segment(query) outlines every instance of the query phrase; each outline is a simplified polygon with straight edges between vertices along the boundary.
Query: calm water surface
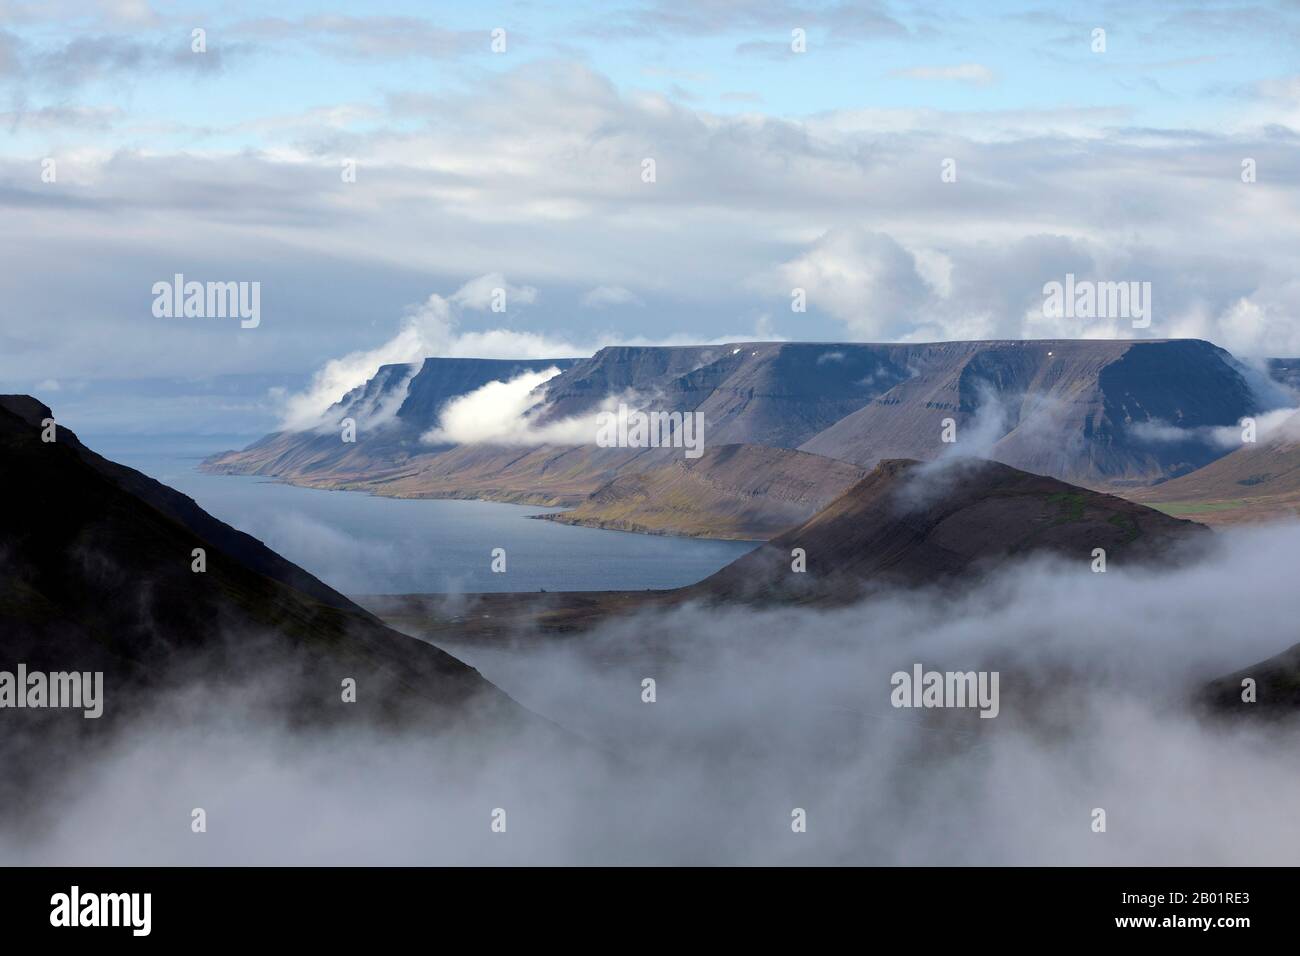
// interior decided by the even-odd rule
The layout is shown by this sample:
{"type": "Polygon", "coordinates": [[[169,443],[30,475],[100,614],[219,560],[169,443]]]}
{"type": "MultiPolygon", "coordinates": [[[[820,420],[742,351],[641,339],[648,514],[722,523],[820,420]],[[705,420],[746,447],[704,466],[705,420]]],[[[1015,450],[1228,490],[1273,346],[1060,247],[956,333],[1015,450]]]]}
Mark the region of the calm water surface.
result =
{"type": "Polygon", "coordinates": [[[238,438],[147,439],[89,435],[82,438],[99,453],[137,469],[194,498],[207,512],[250,534],[345,594],[430,592],[639,589],[677,587],[700,580],[756,546],[750,542],[723,542],[621,533],[567,526],[526,517],[556,509],[473,501],[392,499],[358,493],[299,488],[256,477],[207,475],[196,470],[200,461],[209,454],[248,443],[238,438]],[[491,572],[491,551],[498,547],[506,549],[507,572],[491,572]]]}

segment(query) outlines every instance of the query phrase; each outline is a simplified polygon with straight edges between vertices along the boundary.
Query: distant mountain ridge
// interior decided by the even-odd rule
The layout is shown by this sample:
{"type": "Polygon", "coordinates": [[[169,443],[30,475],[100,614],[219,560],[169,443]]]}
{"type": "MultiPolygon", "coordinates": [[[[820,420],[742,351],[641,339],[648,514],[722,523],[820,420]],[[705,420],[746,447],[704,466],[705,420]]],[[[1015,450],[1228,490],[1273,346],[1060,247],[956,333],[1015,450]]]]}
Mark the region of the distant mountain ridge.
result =
{"type": "MultiPolygon", "coordinates": [[[[348,488],[398,496],[475,497],[539,504],[578,505],[612,481],[672,466],[683,457],[669,449],[604,448],[587,445],[491,445],[431,446],[420,441],[450,399],[492,381],[553,365],[562,371],[536,390],[535,426],[587,416],[622,399],[649,410],[699,412],[705,419],[705,446],[748,445],[794,450],[866,469],[886,458],[930,459],[953,448],[942,439],[948,419],[955,429],[957,450],[1092,488],[1138,488],[1195,471],[1225,452],[1204,439],[1204,429],[1231,425],[1263,409],[1240,365],[1225,351],[1203,340],[1047,340],[902,344],[741,342],[708,346],[628,346],[604,348],[589,358],[487,363],[468,359],[428,359],[420,367],[388,366],[332,409],[327,419],[387,414],[401,388],[407,390],[387,424],[360,429],[356,445],[343,445],[336,432],[276,433],[240,451],[215,456],[205,465],[211,471],[269,475],[319,487],[348,488]]],[[[683,516],[680,525],[659,528],[670,533],[709,534],[708,523],[683,516]]],[[[758,513],[744,534],[765,525],[758,513]]],[[[707,469],[695,467],[695,478],[707,480],[707,469]]]]}
{"type": "Polygon", "coordinates": [[[989,429],[981,455],[1024,470],[1092,487],[1143,485],[1193,471],[1223,453],[1189,430],[1236,424],[1242,417],[1260,411],[1256,398],[1228,352],[1200,340],[1111,341],[1066,341],[960,342],[915,347],[906,355],[915,375],[802,444],[802,450],[868,466],[884,458],[932,458],[940,450],[939,435],[944,418],[955,421],[958,451],[965,431],[989,429]],[[1189,429],[1187,440],[1154,439],[1140,428],[1147,425],[1189,429]]]}
{"type": "Polygon", "coordinates": [[[252,474],[287,478],[317,477],[327,483],[332,476],[341,475],[354,479],[393,471],[413,457],[428,454],[431,448],[421,443],[421,435],[438,424],[439,416],[447,403],[494,381],[507,381],[526,373],[571,366],[577,359],[513,360],[433,357],[418,363],[384,365],[366,382],[346,394],[323,414],[320,426],[306,431],[279,431],[268,434],[241,451],[212,456],[206,464],[208,470],[225,473],[252,474]],[[340,422],[352,418],[357,426],[356,443],[342,442],[340,422]]]}
{"type": "Polygon", "coordinates": [[[898,346],[760,342],[710,346],[606,348],[576,364],[546,384],[547,406],[543,421],[554,421],[590,412],[607,396],[632,393],[642,398],[649,409],[701,412],[706,418],[708,444],[757,444],[793,449],[909,376],[898,346]]]}

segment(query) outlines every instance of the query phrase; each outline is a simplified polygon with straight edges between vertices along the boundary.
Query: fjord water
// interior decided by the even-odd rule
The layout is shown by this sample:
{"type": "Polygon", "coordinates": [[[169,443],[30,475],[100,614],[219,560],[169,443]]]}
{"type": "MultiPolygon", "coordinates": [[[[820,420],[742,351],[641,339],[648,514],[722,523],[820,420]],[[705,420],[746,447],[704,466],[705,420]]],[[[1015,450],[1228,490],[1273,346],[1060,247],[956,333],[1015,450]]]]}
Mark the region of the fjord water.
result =
{"type": "Polygon", "coordinates": [[[264,478],[205,474],[197,469],[202,459],[218,451],[247,444],[247,438],[152,438],[82,435],[87,445],[109,458],[136,469],[189,496],[212,515],[249,534],[345,594],[444,593],[487,591],[612,590],[678,587],[698,581],[755,547],[757,542],[726,542],[622,533],[568,526],[527,517],[557,510],[477,501],[386,498],[359,493],[295,487],[264,478]],[[506,550],[506,573],[492,573],[491,554],[495,547],[506,550]]]}

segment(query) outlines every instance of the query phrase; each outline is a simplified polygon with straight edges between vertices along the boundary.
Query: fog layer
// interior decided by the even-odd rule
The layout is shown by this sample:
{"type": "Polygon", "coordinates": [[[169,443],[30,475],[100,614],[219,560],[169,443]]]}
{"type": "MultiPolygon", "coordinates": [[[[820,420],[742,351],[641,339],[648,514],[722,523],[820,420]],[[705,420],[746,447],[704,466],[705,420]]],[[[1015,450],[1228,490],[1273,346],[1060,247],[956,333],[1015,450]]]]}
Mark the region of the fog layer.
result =
{"type": "Polygon", "coordinates": [[[59,770],[60,784],[32,798],[30,813],[7,818],[0,854],[6,864],[564,864],[864,863],[873,864],[1294,864],[1300,854],[1300,737],[1294,725],[1205,715],[1191,705],[1202,682],[1271,656],[1297,642],[1300,591],[1294,584],[1300,525],[1227,533],[1210,559],[1158,574],[1118,566],[1094,574],[1090,558],[1013,566],[967,593],[906,592],[831,611],[686,608],[622,620],[585,637],[547,638],[524,634],[510,647],[447,646],[527,707],[572,732],[568,743],[548,733],[461,726],[417,734],[366,729],[303,733],[258,715],[260,687],[228,699],[188,687],[92,757],[59,770]],[[894,709],[889,676],[917,664],[939,671],[991,670],[1000,673],[1000,714],[989,720],[970,710],[894,709]],[[191,832],[191,810],[206,810],[207,833],[191,832]],[[806,811],[806,833],[791,829],[795,809],[806,811]],[[1094,809],[1105,809],[1106,832],[1093,832],[1094,809]],[[497,809],[505,810],[505,832],[491,829],[497,809]],[[644,701],[646,678],[653,679],[655,702],[644,701]]]}

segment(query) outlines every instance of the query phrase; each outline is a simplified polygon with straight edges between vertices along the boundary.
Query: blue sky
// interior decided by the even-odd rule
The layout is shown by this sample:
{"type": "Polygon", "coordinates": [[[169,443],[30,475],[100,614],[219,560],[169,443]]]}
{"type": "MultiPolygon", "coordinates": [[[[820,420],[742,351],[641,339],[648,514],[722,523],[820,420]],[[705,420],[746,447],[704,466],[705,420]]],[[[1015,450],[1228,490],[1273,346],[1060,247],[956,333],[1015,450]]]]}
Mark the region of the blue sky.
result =
{"type": "MultiPolygon", "coordinates": [[[[1232,113],[1257,82],[1291,73],[1298,17],[1285,6],[1250,3],[1067,3],[1035,5],[985,0],[979,3],[754,4],[742,2],[657,4],[388,3],[355,8],[308,2],[277,3],[271,16],[264,4],[7,4],[6,34],[45,53],[108,37],[149,49],[186,49],[192,27],[208,31],[209,53],[224,60],[219,83],[202,73],[161,83],[131,69],[87,68],[85,77],[11,84],[11,96],[28,106],[94,105],[124,110],[142,121],[176,126],[175,133],[122,133],[116,143],[143,148],[153,145],[260,148],[272,141],[264,132],[229,128],[351,102],[382,106],[386,95],[407,90],[456,91],[531,59],[561,58],[584,63],[624,88],[650,89],[723,114],[755,111],[789,117],[853,109],[1040,110],[1081,107],[1121,109],[1135,125],[1212,127],[1232,113]],[[978,64],[988,78],[945,80],[922,71],[978,64]],[[789,53],[791,30],[806,29],[809,57],[789,53]],[[507,55],[490,56],[489,31],[507,30],[507,55]],[[1105,55],[1091,52],[1091,30],[1107,30],[1105,55]]],[[[39,135],[19,125],[13,143],[40,145],[39,135]]]]}
{"type": "MultiPolygon", "coordinates": [[[[878,7],[880,22],[857,30],[838,28],[826,14],[801,16],[799,6],[757,18],[727,15],[745,4],[685,5],[718,11],[691,28],[656,30],[649,5],[554,5],[409,2],[367,5],[364,17],[332,12],[325,4],[278,3],[272,18],[252,4],[225,4],[218,13],[203,4],[158,4],[156,14],[112,12],[115,5],[76,4],[71,15],[45,19],[38,12],[45,4],[12,4],[6,31],[23,42],[48,50],[89,37],[120,36],[184,46],[188,24],[208,30],[211,48],[236,64],[218,84],[134,82],[120,73],[81,85],[79,98],[125,108],[138,115],[189,126],[228,125],[357,100],[378,102],[387,90],[457,88],[481,70],[505,70],[530,57],[579,58],[618,83],[683,96],[714,111],[742,112],[755,106],[780,115],[799,116],[822,110],[864,108],[1051,109],[1066,105],[1121,106],[1150,126],[1205,119],[1206,97],[1217,115],[1230,108],[1233,89],[1289,70],[1292,35],[1269,30],[1257,4],[1062,4],[1033,7],[1018,3],[902,4],[878,7]],[[992,72],[989,83],[936,82],[906,75],[919,66],[948,66],[975,62],[992,72]],[[757,44],[789,45],[790,24],[804,23],[816,69],[805,68],[810,59],[745,51],[757,44]],[[391,25],[372,27],[379,37],[351,49],[342,31],[324,30],[329,17],[391,25]],[[474,56],[475,44],[488,51],[488,30],[507,29],[508,56],[474,56]],[[1091,28],[1107,28],[1108,53],[1100,58],[1089,50],[1091,28]],[[443,41],[425,43],[400,21],[416,24],[443,41]],[[1258,30],[1241,20],[1259,16],[1258,30]]],[[[43,105],[67,101],[58,85],[28,95],[43,105]]],[[[256,137],[228,137],[220,145],[258,146],[256,137]]]]}
{"type": "Polygon", "coordinates": [[[349,370],[416,352],[577,355],[615,341],[678,342],[741,338],[848,340],[1136,335],[1206,337],[1241,354],[1299,354],[1297,130],[1300,125],[1300,10],[1292,3],[1166,1],[1158,3],[658,2],[616,4],[398,3],[357,5],[0,0],[0,255],[0,387],[75,396],[132,381],[193,383],[247,376],[262,419],[285,399],[264,384],[280,375],[287,394],[331,360],[353,355],[349,370]],[[1150,330],[1043,320],[1041,287],[1063,275],[1153,282],[1157,312],[1150,330]],[[257,329],[151,316],[149,288],[179,271],[198,280],[260,281],[266,318],[257,329]],[[482,293],[495,285],[513,291],[505,314],[491,312],[482,293]],[[808,312],[791,312],[793,287],[808,290],[808,312]],[[958,182],[940,182],[939,163],[954,159],[958,182]],[[192,29],[206,30],[207,53],[191,52],[192,29]],[[790,50],[793,29],[806,30],[807,52],[790,50]],[[492,29],[506,30],[506,52],[491,51],[492,29]],[[644,158],[657,162],[656,182],[641,181],[644,158]],[[1255,183],[1240,180],[1246,158],[1259,166],[1255,183]],[[345,161],[359,167],[355,184],[339,180],[345,161]],[[57,163],[57,182],[40,179],[44,161],[57,163]],[[1105,29],[1105,52],[1092,51],[1093,29],[1105,29]]]}

